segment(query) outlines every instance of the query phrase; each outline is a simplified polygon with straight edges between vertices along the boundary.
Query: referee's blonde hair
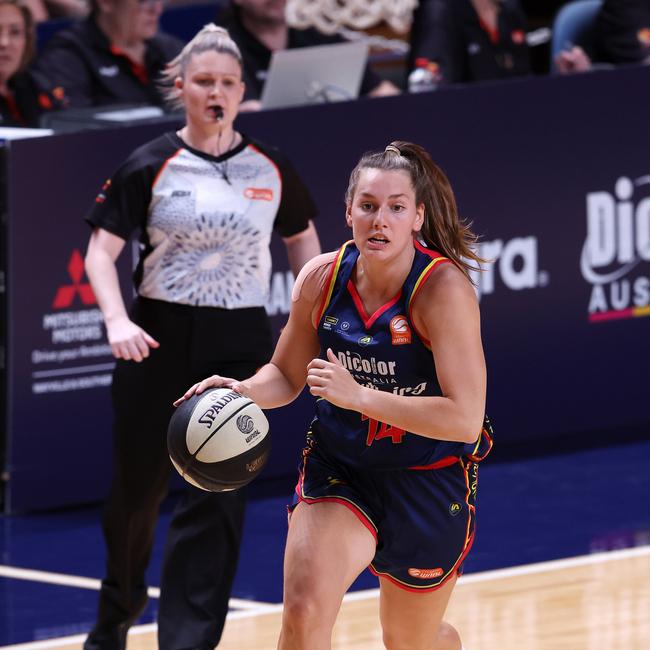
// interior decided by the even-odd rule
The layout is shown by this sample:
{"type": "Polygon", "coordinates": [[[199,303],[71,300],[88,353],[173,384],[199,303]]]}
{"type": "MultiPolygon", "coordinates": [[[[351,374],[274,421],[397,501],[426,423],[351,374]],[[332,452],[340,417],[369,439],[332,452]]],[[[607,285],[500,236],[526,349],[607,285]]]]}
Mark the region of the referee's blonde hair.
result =
{"type": "Polygon", "coordinates": [[[173,60],[168,63],[162,74],[161,86],[167,104],[173,109],[180,109],[183,105],[179,92],[175,85],[175,80],[179,78],[183,79],[189,62],[193,56],[212,51],[229,55],[233,57],[239,65],[240,69],[243,69],[243,62],[240,50],[225,28],[210,23],[204,26],[173,60]]]}

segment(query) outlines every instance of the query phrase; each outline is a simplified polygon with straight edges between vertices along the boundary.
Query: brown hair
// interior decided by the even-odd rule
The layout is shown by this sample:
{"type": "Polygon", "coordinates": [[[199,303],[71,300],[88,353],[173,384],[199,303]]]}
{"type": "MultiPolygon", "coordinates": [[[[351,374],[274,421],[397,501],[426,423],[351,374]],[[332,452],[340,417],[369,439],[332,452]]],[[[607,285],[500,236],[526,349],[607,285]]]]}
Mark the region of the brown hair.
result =
{"type": "Polygon", "coordinates": [[[0,6],[5,5],[13,6],[18,9],[21,14],[23,21],[25,33],[25,47],[19,64],[18,71],[24,70],[34,57],[35,51],[35,27],[33,17],[29,8],[20,0],[0,0],[0,6]]]}
{"type": "Polygon", "coordinates": [[[471,225],[459,217],[455,197],[448,179],[442,170],[435,164],[426,150],[419,145],[403,141],[393,141],[382,152],[366,152],[351,173],[348,187],[345,196],[346,204],[350,206],[355,193],[361,171],[368,168],[391,171],[404,171],[408,173],[415,193],[416,204],[424,204],[424,222],[420,232],[420,237],[426,246],[438,251],[450,259],[469,279],[471,270],[480,270],[480,264],[485,261],[477,255],[473,248],[479,238],[472,232],[471,225]]]}

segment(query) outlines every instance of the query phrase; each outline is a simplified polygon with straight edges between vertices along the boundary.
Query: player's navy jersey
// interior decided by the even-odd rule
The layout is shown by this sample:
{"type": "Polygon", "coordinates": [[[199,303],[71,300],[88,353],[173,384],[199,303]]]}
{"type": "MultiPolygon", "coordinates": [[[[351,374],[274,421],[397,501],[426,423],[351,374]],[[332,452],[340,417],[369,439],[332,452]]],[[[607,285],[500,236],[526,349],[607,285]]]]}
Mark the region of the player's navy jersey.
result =
{"type": "Polygon", "coordinates": [[[218,157],[191,148],[174,133],[168,133],[139,148],[103,187],[87,219],[93,226],[100,227],[124,239],[139,229],[143,246],[135,279],[140,296],[181,304],[232,309],[264,306],[267,299],[271,269],[270,238],[274,229],[285,238],[305,230],[316,211],[308,191],[289,162],[277,151],[245,137],[237,147],[218,157]]]}
{"type": "MultiPolygon", "coordinates": [[[[415,254],[412,267],[399,293],[372,315],[367,315],[351,278],[359,253],[353,242],[344,243],[334,262],[325,289],[318,322],[318,335],[323,356],[329,347],[358,383],[374,389],[406,396],[438,396],[442,395],[429,342],[417,332],[412,320],[412,303],[420,288],[435,269],[449,260],[435,251],[429,250],[414,240],[415,254]]],[[[458,457],[474,455],[482,438],[477,431],[478,443],[469,444],[431,439],[368,418],[359,412],[340,408],[320,398],[316,405],[316,416],[312,424],[312,432],[318,445],[334,457],[353,465],[378,469],[412,468],[417,469],[434,469],[455,462],[458,457]]]]}

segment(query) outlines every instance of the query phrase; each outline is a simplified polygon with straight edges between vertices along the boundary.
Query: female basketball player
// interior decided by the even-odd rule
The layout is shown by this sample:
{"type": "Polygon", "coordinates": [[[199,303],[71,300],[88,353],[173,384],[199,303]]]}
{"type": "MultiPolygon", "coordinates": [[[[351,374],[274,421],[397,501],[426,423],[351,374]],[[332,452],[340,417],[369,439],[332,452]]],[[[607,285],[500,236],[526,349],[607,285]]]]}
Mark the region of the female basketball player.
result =
{"type": "MultiPolygon", "coordinates": [[[[233,126],[244,91],[241,56],[224,29],[207,25],[168,68],[174,95],[185,109],[186,123],[180,130],[163,135],[135,151],[102,190],[87,219],[93,227],[85,265],[105,319],[108,338],[117,361],[112,390],[115,415],[115,475],[103,522],[108,551],[107,575],[102,585],[97,623],[86,641],[86,648],[124,648],[126,632],[146,603],[145,571],[151,549],[159,505],[165,495],[171,467],[166,446],[166,432],[174,398],[189,384],[214,371],[244,379],[269,360],[273,348],[265,307],[271,264],[269,244],[273,228],[283,237],[294,272],[321,250],[311,220],[316,211],[306,189],[284,156],[238,132],[233,126]],[[128,316],[120,290],[115,262],[133,231],[141,232],[142,250],[136,274],[137,298],[128,316]]],[[[214,648],[219,642],[237,562],[244,510],[244,492],[213,494],[188,486],[170,524],[164,561],[159,610],[159,648],[166,650],[214,648]]]]}
{"type": "Polygon", "coordinates": [[[215,375],[195,385],[179,400],[214,386],[230,386],[255,400],[264,409],[290,403],[307,383],[316,400],[316,416],[309,432],[290,522],[285,559],[284,610],[279,649],[329,649],[331,633],[344,593],[367,565],[380,580],[380,613],[385,646],[390,649],[456,650],[462,647],[457,631],[441,621],[463,561],[473,542],[478,463],[490,450],[489,424],[484,422],[486,376],[476,296],[468,275],[468,261],[480,261],[469,246],[475,237],[459,219],[449,181],[420,146],[394,141],[383,152],[365,154],[351,174],[346,200],[346,218],[354,237],[337,252],[319,256],[304,266],[295,285],[291,314],[270,363],[244,382],[215,375]]]}

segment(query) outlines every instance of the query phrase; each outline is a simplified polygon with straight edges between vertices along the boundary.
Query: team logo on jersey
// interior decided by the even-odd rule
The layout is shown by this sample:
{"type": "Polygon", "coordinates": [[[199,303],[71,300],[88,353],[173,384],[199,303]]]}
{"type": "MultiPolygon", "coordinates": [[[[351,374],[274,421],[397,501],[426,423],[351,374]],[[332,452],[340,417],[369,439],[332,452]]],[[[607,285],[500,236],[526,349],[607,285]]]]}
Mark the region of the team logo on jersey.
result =
{"type": "Polygon", "coordinates": [[[408,322],[405,316],[399,315],[391,319],[389,327],[390,329],[393,345],[399,345],[410,344],[412,340],[411,330],[408,322]]]}
{"type": "Polygon", "coordinates": [[[420,579],[432,579],[440,577],[443,575],[443,568],[428,569],[410,568],[408,570],[408,574],[412,577],[420,579]]]}
{"type": "Polygon", "coordinates": [[[373,339],[372,336],[368,335],[363,335],[365,336],[361,336],[358,340],[358,344],[364,347],[369,345],[373,343],[373,339]]]}
{"type": "Polygon", "coordinates": [[[249,187],[244,190],[244,196],[248,199],[255,200],[259,200],[272,201],[274,196],[273,190],[269,188],[259,188],[249,187]]]}
{"type": "Polygon", "coordinates": [[[451,502],[449,507],[449,511],[451,515],[455,517],[456,516],[461,512],[462,508],[462,504],[458,502],[451,502]]]}
{"type": "Polygon", "coordinates": [[[346,321],[343,321],[341,324],[341,330],[346,331],[349,329],[350,325],[350,323],[346,321]]]}
{"type": "Polygon", "coordinates": [[[325,316],[323,324],[323,328],[327,330],[331,330],[332,328],[338,324],[338,318],[331,316],[325,316]]]}

